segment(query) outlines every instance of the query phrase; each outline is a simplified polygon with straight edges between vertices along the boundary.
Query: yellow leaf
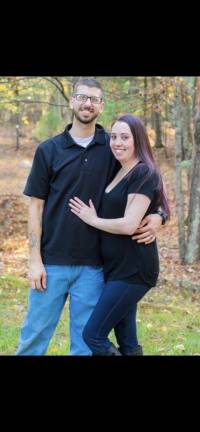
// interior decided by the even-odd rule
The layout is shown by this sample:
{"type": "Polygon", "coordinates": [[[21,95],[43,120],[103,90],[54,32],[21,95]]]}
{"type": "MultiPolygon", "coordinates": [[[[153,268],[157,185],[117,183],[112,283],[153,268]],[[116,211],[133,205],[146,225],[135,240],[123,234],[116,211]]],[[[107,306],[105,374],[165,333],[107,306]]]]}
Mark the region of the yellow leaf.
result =
{"type": "Polygon", "coordinates": [[[148,323],[146,327],[149,329],[150,327],[151,329],[153,325],[151,324],[153,323],[148,323]]]}
{"type": "Polygon", "coordinates": [[[5,91],[6,90],[6,86],[1,84],[0,85],[0,91],[5,91]]]}
{"type": "Polygon", "coordinates": [[[29,120],[28,120],[27,116],[23,116],[22,119],[23,124],[28,125],[29,124],[29,120]]]}
{"type": "Polygon", "coordinates": [[[167,331],[167,327],[165,326],[163,326],[159,329],[162,329],[160,330],[166,332],[167,331]]]}
{"type": "Polygon", "coordinates": [[[68,84],[65,83],[63,87],[64,87],[64,90],[66,94],[68,94],[69,88],[68,84]]]}

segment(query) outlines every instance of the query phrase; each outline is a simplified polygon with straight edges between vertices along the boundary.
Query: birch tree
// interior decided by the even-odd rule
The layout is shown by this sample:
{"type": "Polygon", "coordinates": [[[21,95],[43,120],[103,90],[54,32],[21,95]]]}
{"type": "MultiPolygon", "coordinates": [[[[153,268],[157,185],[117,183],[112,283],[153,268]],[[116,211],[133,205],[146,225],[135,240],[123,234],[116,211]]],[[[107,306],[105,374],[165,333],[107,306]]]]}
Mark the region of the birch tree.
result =
{"type": "Polygon", "coordinates": [[[186,252],[185,261],[187,263],[192,263],[200,259],[200,77],[197,77],[196,83],[195,94],[194,115],[195,113],[194,122],[194,127],[195,131],[194,136],[194,150],[192,170],[191,176],[191,180],[190,199],[189,206],[188,229],[187,248],[186,252]]]}

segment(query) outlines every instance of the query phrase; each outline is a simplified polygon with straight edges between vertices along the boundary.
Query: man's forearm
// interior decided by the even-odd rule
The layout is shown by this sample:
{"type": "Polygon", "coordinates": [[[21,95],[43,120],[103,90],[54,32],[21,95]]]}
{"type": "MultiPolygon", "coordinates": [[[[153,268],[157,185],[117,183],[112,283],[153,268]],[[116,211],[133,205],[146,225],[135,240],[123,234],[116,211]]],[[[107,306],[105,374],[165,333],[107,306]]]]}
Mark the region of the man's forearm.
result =
{"type": "Polygon", "coordinates": [[[38,204],[38,203],[34,201],[30,203],[29,212],[28,229],[29,241],[30,261],[41,261],[41,242],[42,226],[42,222],[43,206],[38,204]]]}

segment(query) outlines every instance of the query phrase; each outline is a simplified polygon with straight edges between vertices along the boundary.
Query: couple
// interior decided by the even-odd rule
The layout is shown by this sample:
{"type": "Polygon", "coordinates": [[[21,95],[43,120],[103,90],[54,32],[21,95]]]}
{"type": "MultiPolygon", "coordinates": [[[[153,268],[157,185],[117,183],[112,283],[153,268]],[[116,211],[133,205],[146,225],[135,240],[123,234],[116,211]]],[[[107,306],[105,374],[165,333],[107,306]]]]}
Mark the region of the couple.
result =
{"type": "Polygon", "coordinates": [[[31,285],[28,312],[22,327],[17,355],[43,355],[47,349],[58,322],[66,300],[69,294],[71,355],[142,355],[142,349],[137,341],[136,320],[137,303],[156,282],[159,270],[158,256],[154,233],[170,214],[159,171],[155,164],[146,132],[143,125],[139,119],[128,114],[121,117],[113,123],[109,142],[109,136],[100,125],[96,124],[97,117],[103,110],[103,92],[100,84],[94,78],[82,78],[75,83],[74,90],[70,103],[74,116],[72,125],[68,125],[63,133],[38,145],[31,170],[24,192],[31,197],[29,213],[30,265],[30,277],[31,285]],[[113,327],[119,347],[115,347],[107,338],[113,327]]]}

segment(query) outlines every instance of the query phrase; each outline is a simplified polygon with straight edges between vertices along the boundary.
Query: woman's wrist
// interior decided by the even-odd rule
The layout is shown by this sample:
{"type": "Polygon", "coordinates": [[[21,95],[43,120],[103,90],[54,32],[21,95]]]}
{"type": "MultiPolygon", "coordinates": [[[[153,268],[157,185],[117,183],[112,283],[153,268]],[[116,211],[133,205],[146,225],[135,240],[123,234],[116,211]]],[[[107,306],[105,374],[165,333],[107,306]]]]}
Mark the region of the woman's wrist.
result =
{"type": "Polygon", "coordinates": [[[100,218],[98,216],[94,216],[91,221],[91,225],[96,228],[98,228],[100,218]]]}

